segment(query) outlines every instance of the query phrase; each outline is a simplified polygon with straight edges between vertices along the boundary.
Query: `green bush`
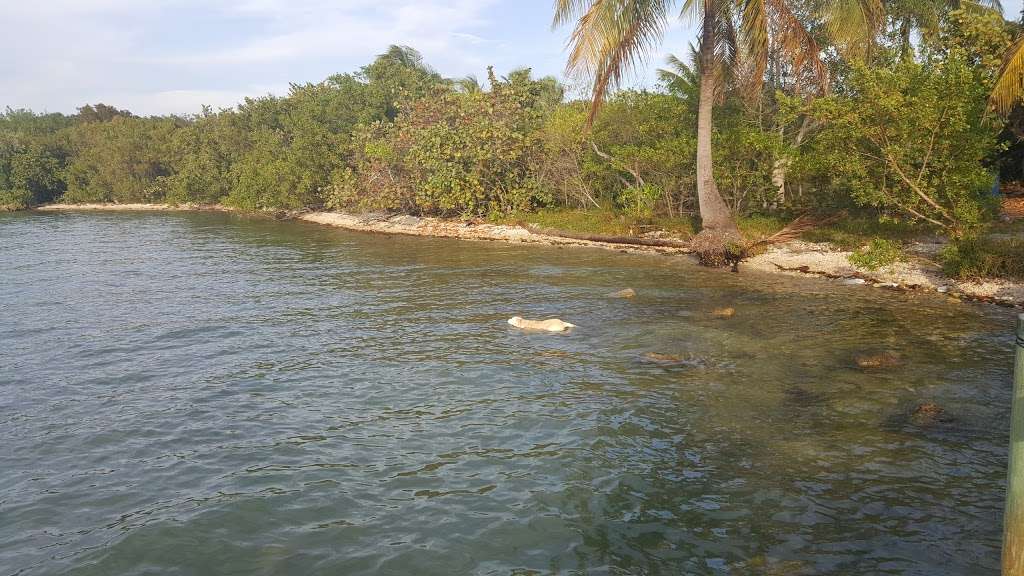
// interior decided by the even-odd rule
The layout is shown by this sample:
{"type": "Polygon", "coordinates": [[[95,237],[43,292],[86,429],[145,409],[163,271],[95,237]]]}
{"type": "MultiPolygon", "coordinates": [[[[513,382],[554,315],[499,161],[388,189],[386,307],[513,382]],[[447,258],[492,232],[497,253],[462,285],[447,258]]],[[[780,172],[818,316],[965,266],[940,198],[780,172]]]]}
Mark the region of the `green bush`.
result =
{"type": "Polygon", "coordinates": [[[387,210],[442,215],[497,215],[532,209],[550,202],[549,195],[539,188],[536,167],[543,150],[540,138],[541,110],[537,104],[543,83],[515,73],[507,80],[499,81],[491,73],[491,91],[462,93],[445,91],[409,103],[403,107],[393,123],[378,122],[357,132],[354,138],[355,171],[353,175],[337,174],[325,195],[325,203],[331,207],[387,210]]]}
{"type": "Polygon", "coordinates": [[[846,92],[817,100],[814,105],[819,120],[825,125],[817,141],[830,151],[828,162],[835,184],[846,190],[857,203],[901,215],[913,221],[927,223],[954,236],[969,235],[991,217],[991,190],[993,175],[983,162],[998,152],[996,123],[984,120],[988,91],[977,68],[971,66],[961,51],[953,50],[944,58],[927,58],[922,62],[908,61],[889,67],[853,66],[846,92]]]}
{"type": "Polygon", "coordinates": [[[876,270],[880,268],[890,266],[899,261],[903,260],[903,254],[902,249],[899,243],[890,240],[879,238],[874,238],[867,246],[857,250],[849,257],[850,262],[859,267],[870,270],[876,270]]]}
{"type": "Polygon", "coordinates": [[[638,186],[624,187],[617,196],[617,202],[624,212],[628,215],[636,218],[645,219],[649,219],[653,217],[656,204],[662,196],[663,192],[659,187],[649,184],[645,184],[638,186]]]}
{"type": "Polygon", "coordinates": [[[989,238],[969,237],[951,241],[940,254],[944,269],[949,276],[965,280],[973,280],[991,278],[1024,279],[1024,239],[1016,238],[999,239],[989,238]]]}
{"type": "Polygon", "coordinates": [[[881,238],[899,242],[908,241],[929,231],[924,226],[905,220],[898,220],[888,216],[880,216],[868,213],[847,217],[838,221],[806,232],[802,237],[812,242],[828,242],[842,249],[851,250],[858,248],[874,238],[881,238]]]}
{"type": "Polygon", "coordinates": [[[0,211],[10,211],[26,209],[32,204],[33,194],[27,190],[0,190],[0,211]]]}
{"type": "Polygon", "coordinates": [[[164,194],[158,183],[159,178],[169,176],[172,172],[167,151],[178,122],[172,118],[148,119],[118,116],[107,122],[86,123],[75,126],[68,135],[71,145],[72,154],[66,170],[67,190],[62,199],[72,203],[95,202],[163,202],[164,194]]]}

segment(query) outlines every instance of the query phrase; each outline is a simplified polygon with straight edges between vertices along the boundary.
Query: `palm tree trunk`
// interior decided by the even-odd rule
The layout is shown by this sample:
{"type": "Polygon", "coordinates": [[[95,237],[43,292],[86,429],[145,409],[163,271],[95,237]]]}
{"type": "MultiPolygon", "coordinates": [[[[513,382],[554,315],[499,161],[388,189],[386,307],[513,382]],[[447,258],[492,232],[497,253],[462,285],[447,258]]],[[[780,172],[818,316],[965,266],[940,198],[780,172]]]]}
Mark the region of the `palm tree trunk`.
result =
{"type": "Polygon", "coordinates": [[[771,175],[771,183],[775,190],[775,197],[769,206],[774,209],[785,205],[786,176],[789,163],[789,157],[783,156],[775,159],[773,163],[771,175]]]}
{"type": "Polygon", "coordinates": [[[697,155],[696,162],[698,203],[703,229],[725,232],[739,232],[729,209],[719,193],[714,179],[712,150],[713,110],[718,79],[717,68],[714,55],[715,44],[714,31],[714,19],[718,17],[713,8],[715,1],[705,1],[705,6],[700,47],[700,84],[697,131],[697,155]]]}
{"type": "MultiPolygon", "coordinates": [[[[781,208],[785,203],[786,178],[788,170],[793,161],[793,152],[786,151],[774,161],[771,179],[772,183],[776,190],[776,198],[777,206],[781,208]]],[[[799,149],[803,141],[810,129],[812,124],[809,116],[804,116],[793,142],[792,149],[799,149]]],[[[780,127],[780,135],[783,139],[783,145],[785,145],[784,138],[784,128],[780,127]]]]}

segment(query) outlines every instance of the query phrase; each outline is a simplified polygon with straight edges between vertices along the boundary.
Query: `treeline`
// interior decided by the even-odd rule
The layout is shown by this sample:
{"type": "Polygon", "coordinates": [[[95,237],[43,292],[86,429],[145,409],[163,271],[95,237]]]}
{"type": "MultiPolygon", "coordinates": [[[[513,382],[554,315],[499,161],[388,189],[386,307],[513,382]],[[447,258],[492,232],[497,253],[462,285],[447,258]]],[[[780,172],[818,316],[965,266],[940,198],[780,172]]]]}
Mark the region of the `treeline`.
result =
{"type": "MultiPolygon", "coordinates": [[[[413,49],[395,46],[355,73],[335,75],[317,84],[292,85],[287,96],[247,99],[233,110],[205,110],[197,116],[140,117],[106,105],[84,106],[76,115],[42,114],[9,109],[0,118],[0,205],[27,206],[50,202],[114,202],[221,203],[243,209],[297,209],[378,210],[448,216],[496,216],[548,207],[610,207],[640,218],[694,214],[696,125],[699,78],[691,56],[669,59],[657,91],[617,91],[588,127],[589,102],[565,101],[562,86],[553,78],[533,78],[527,68],[500,76],[489,69],[486,80],[442,78],[413,49]]],[[[736,214],[862,209],[885,219],[921,222],[959,236],[982,225],[995,214],[992,188],[997,174],[1019,179],[1018,121],[1004,122],[986,112],[986,100],[1003,53],[1018,30],[995,11],[976,7],[943,13],[934,32],[908,45],[895,22],[868,60],[855,64],[827,57],[832,90],[812,97],[794,84],[800,82],[769,62],[762,89],[751,95],[739,77],[724,81],[714,119],[715,174],[721,193],[736,214]]]]}

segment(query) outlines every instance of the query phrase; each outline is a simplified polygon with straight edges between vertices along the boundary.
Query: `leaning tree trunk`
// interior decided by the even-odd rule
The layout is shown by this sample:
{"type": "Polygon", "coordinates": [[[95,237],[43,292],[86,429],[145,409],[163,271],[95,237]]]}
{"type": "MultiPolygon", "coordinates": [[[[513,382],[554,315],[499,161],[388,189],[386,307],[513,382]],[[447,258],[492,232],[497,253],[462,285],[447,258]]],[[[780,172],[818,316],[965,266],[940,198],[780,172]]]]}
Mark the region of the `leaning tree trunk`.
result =
{"type": "Polygon", "coordinates": [[[721,266],[730,262],[734,246],[738,246],[742,239],[729,209],[719,193],[714,179],[712,151],[713,111],[718,79],[718,67],[715,61],[715,40],[714,25],[717,14],[714,8],[714,0],[706,0],[700,46],[700,86],[698,111],[696,172],[697,176],[697,192],[702,231],[693,239],[693,247],[701,263],[710,266],[721,266]]]}

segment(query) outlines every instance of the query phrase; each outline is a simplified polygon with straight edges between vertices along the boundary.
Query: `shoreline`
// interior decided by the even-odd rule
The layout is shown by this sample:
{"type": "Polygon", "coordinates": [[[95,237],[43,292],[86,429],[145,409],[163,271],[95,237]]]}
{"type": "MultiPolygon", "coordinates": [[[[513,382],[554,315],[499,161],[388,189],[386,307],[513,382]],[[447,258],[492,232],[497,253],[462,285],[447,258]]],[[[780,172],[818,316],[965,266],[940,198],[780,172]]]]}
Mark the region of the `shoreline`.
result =
{"type": "MultiPolygon", "coordinates": [[[[864,286],[891,290],[932,292],[946,296],[951,302],[974,301],[1024,309],[1024,283],[1004,280],[989,280],[977,282],[955,280],[944,275],[940,267],[928,258],[938,250],[938,245],[917,242],[909,247],[910,259],[879,270],[869,271],[857,268],[848,259],[852,252],[840,250],[828,244],[812,243],[798,240],[771,247],[764,253],[744,261],[739,268],[793,276],[816,276],[864,286]]],[[[471,223],[447,219],[406,215],[371,214],[357,215],[338,212],[280,212],[274,213],[307,222],[361,232],[556,246],[589,247],[638,254],[687,255],[690,251],[684,248],[619,244],[552,236],[532,232],[524,227],[483,223],[471,223]]],[[[115,204],[51,204],[30,209],[43,212],[80,211],[204,211],[243,212],[233,208],[218,205],[115,204]]]]}
{"type": "Polygon", "coordinates": [[[236,210],[227,206],[217,205],[182,204],[181,205],[136,203],[117,204],[111,203],[95,203],[69,204],[57,203],[37,206],[25,210],[31,212],[88,211],[222,211],[227,212],[236,210]]]}

